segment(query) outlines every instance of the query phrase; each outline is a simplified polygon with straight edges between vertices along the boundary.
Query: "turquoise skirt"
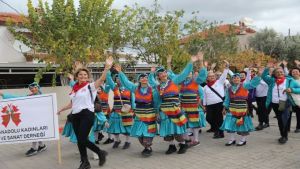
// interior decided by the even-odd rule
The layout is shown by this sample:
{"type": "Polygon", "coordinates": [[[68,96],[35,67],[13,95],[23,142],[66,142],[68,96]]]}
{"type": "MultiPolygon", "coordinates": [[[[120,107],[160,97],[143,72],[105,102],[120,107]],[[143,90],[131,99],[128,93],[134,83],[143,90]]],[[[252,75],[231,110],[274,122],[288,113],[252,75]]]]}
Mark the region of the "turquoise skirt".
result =
{"type": "Polygon", "coordinates": [[[177,134],[182,134],[186,133],[186,125],[180,126],[179,126],[172,122],[170,118],[162,112],[160,112],[160,120],[159,133],[161,137],[164,137],[177,134]]]}
{"type": "Polygon", "coordinates": [[[199,121],[197,122],[192,122],[188,121],[187,126],[187,128],[199,128],[206,127],[206,120],[205,115],[202,109],[199,109],[199,121]]]}
{"type": "Polygon", "coordinates": [[[219,128],[222,130],[230,132],[249,132],[254,131],[254,129],[251,117],[247,115],[247,116],[244,117],[244,123],[238,127],[236,123],[237,119],[230,113],[226,113],[226,116],[221,127],[219,128]]]}
{"type": "Polygon", "coordinates": [[[140,121],[138,117],[136,117],[135,116],[134,121],[131,131],[131,136],[134,137],[153,137],[159,132],[153,133],[149,133],[148,130],[148,125],[145,123],[141,121],[140,121]]]}
{"type": "MultiPolygon", "coordinates": [[[[77,138],[73,129],[72,124],[71,122],[67,121],[64,127],[62,134],[63,136],[68,137],[70,138],[70,142],[75,143],[76,145],[77,141],[77,138]]],[[[92,128],[89,135],[89,141],[93,142],[94,144],[95,142],[94,132],[93,126],[92,128]]]]}
{"type": "Polygon", "coordinates": [[[112,112],[110,116],[109,121],[108,121],[110,126],[109,127],[107,130],[108,133],[113,134],[123,134],[130,135],[132,126],[123,126],[121,114],[120,116],[118,113],[112,112]]]}
{"type": "Polygon", "coordinates": [[[107,119],[103,112],[98,112],[100,113],[95,113],[95,119],[93,129],[94,127],[94,131],[102,131],[104,129],[105,123],[107,120],[107,119]]]}

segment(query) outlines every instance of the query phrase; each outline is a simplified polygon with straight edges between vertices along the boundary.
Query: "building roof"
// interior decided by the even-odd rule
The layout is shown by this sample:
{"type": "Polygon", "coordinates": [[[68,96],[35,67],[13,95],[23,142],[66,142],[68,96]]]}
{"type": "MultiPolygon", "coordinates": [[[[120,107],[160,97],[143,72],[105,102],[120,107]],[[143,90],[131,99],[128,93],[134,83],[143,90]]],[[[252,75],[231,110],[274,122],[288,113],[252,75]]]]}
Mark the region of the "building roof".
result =
{"type": "MultiPolygon", "coordinates": [[[[220,25],[216,27],[216,31],[218,31],[220,33],[227,34],[231,32],[232,31],[237,35],[241,35],[246,33],[247,34],[252,34],[257,32],[253,29],[248,27],[241,28],[241,26],[230,24],[223,24],[225,25],[220,25]]],[[[201,31],[203,32],[199,32],[193,35],[189,35],[184,37],[181,39],[180,40],[180,44],[184,44],[188,42],[191,37],[196,36],[202,37],[206,37],[208,33],[208,31],[201,31]]]]}
{"type": "Polygon", "coordinates": [[[22,24],[25,20],[25,17],[22,15],[14,13],[0,12],[0,25],[5,25],[8,20],[10,20],[14,23],[18,24],[22,24]]]}

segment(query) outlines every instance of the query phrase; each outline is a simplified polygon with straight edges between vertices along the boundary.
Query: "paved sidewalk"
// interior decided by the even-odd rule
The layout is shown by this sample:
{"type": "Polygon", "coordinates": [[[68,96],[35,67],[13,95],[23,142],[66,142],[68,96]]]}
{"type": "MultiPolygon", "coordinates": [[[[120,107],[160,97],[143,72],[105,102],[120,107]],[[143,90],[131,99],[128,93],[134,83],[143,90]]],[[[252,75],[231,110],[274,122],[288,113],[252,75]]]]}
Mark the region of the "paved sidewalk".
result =
{"type": "MultiPolygon", "coordinates": [[[[293,117],[292,123],[292,127],[288,143],[284,145],[280,145],[276,142],[279,137],[279,133],[276,119],[272,118],[273,114],[270,114],[271,127],[259,132],[253,132],[248,138],[247,146],[239,147],[235,146],[229,147],[224,146],[226,139],[220,139],[216,140],[212,139],[212,134],[204,132],[208,129],[202,129],[202,134],[200,134],[200,145],[189,149],[186,154],[178,155],[179,154],[165,155],[164,153],[169,146],[162,138],[156,137],[154,141],[153,149],[154,153],[150,158],[144,158],[139,155],[143,148],[138,143],[136,139],[132,138],[132,143],[131,148],[127,150],[117,149],[112,149],[110,145],[101,145],[99,146],[108,152],[107,163],[102,167],[97,167],[97,161],[90,160],[92,168],[115,169],[203,169],[239,169],[243,168],[250,169],[296,169],[300,168],[300,133],[297,134],[293,132],[295,127],[295,117],[293,117]]],[[[79,165],[79,156],[76,145],[72,144],[66,138],[62,138],[62,155],[63,161],[62,165],[58,165],[57,158],[57,149],[56,142],[47,142],[48,150],[32,157],[25,157],[24,154],[26,150],[30,148],[30,144],[0,145],[0,169],[76,169],[79,165]]],[[[90,157],[93,155],[89,152],[90,157]]],[[[254,123],[257,124],[255,118],[254,123]]]]}

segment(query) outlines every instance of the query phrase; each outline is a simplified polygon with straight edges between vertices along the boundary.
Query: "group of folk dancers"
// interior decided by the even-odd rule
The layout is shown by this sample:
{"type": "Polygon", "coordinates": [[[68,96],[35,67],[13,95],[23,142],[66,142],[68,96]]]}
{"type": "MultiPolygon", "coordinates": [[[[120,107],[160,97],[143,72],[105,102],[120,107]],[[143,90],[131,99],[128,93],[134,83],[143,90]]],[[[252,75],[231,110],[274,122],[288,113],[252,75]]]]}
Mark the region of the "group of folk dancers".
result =
{"type": "MultiPolygon", "coordinates": [[[[199,144],[199,131],[208,122],[211,128],[207,131],[214,133],[213,139],[224,138],[224,131],[229,133],[228,142],[224,145],[229,146],[233,145],[242,146],[246,145],[246,137],[251,131],[264,129],[269,126],[269,113],[271,109],[275,112],[281,136],[278,141],[281,145],[288,141],[288,133],[290,126],[291,112],[295,110],[297,118],[297,126],[295,132],[300,132],[300,76],[299,61],[295,62],[298,67],[288,70],[286,61],[280,67],[270,63],[265,67],[249,68],[239,73],[233,73],[228,62],[224,60],[224,70],[219,74],[207,68],[207,63],[203,61],[203,55],[201,52],[192,57],[181,73],[175,75],[170,68],[156,67],[151,68],[150,74],[140,74],[137,79],[137,83],[132,83],[122,71],[120,65],[116,65],[112,68],[118,73],[112,74],[107,68],[105,72],[105,78],[97,90],[96,102],[100,105],[101,109],[95,112],[95,120],[87,139],[91,142],[98,143],[104,137],[102,132],[108,132],[108,137],[104,144],[113,143],[113,148],[118,148],[121,143],[120,135],[125,135],[125,141],[122,148],[127,149],[131,146],[130,137],[136,137],[144,148],[141,154],[146,157],[152,156],[152,141],[157,134],[170,144],[165,154],[179,153],[184,154],[188,148],[199,144]],[[259,125],[254,129],[252,121],[253,98],[257,103],[256,111],[258,115],[259,125]],[[113,93],[113,107],[109,106],[108,100],[110,89],[113,93]],[[200,69],[195,72],[193,66],[199,64],[200,69]],[[175,141],[180,144],[178,152],[175,141]],[[240,140],[236,139],[236,133],[240,136],[240,140]]],[[[63,131],[63,135],[69,137],[72,142],[77,143],[77,137],[72,124],[73,117],[71,112],[63,131]]],[[[31,156],[47,148],[41,141],[38,148],[35,142],[25,155],[31,156]]],[[[34,83],[29,86],[32,95],[41,94],[38,84],[34,83]]],[[[71,80],[70,85],[75,92],[81,88],[76,75],[75,80],[71,80]]],[[[0,95],[5,99],[13,96],[0,91],[0,95]]],[[[90,87],[88,89],[91,93],[91,103],[94,99],[90,87]]],[[[172,59],[168,58],[168,66],[172,59]]],[[[66,109],[62,108],[59,113],[66,109]]]]}
{"type": "MultiPolygon", "coordinates": [[[[207,121],[211,127],[207,132],[214,132],[214,139],[224,138],[224,131],[228,132],[229,137],[226,146],[236,145],[243,146],[247,143],[246,136],[252,131],[257,130],[261,130],[269,126],[268,116],[271,108],[273,109],[276,115],[281,135],[278,141],[283,144],[288,140],[287,131],[290,125],[291,111],[287,115],[285,110],[278,110],[279,102],[286,101],[286,107],[292,106],[297,115],[297,128],[295,132],[299,130],[299,120],[300,116],[299,107],[291,96],[291,92],[300,96],[300,73],[299,68],[293,68],[289,75],[286,62],[280,67],[270,64],[265,68],[260,66],[257,68],[248,68],[241,72],[237,73],[233,73],[229,68],[229,63],[224,61],[224,70],[219,75],[214,71],[208,70],[207,62],[203,62],[203,54],[201,53],[191,57],[191,61],[187,64],[180,74],[174,74],[170,68],[171,59],[168,59],[168,69],[161,67],[152,67],[150,74],[141,74],[136,78],[137,83],[132,83],[122,71],[120,65],[115,65],[114,69],[117,73],[113,74],[108,70],[105,83],[99,88],[97,98],[102,106],[102,112],[96,112],[96,118],[93,130],[96,135],[90,134],[90,140],[94,140],[97,144],[104,137],[101,131],[108,132],[108,137],[104,144],[113,143],[113,148],[118,148],[121,143],[120,135],[124,135],[126,140],[121,148],[128,149],[130,146],[130,137],[136,137],[144,148],[141,154],[146,157],[152,156],[152,141],[157,134],[170,144],[165,154],[171,154],[177,151],[178,155],[186,152],[188,148],[195,146],[199,144],[199,132],[201,128],[206,126],[207,121]],[[253,113],[250,110],[254,107],[258,115],[259,124],[255,129],[252,122],[253,113]],[[113,107],[110,108],[108,102],[109,90],[113,90],[113,107]],[[130,105],[130,110],[125,112],[121,111],[124,105],[130,105]],[[199,71],[193,71],[193,65],[199,64],[199,71]],[[252,105],[253,97],[257,100],[257,108],[252,105]],[[178,152],[174,141],[179,142],[179,148],[178,152]],[[237,141],[236,134],[240,135],[240,139],[237,141]],[[277,88],[280,94],[276,97],[274,93],[278,94],[277,88]],[[278,79],[283,79],[280,83],[278,79]],[[281,71],[285,73],[280,74],[281,71]]],[[[70,136],[71,127],[65,127],[63,135],[70,136]]],[[[71,135],[71,140],[75,139],[71,135]]]]}

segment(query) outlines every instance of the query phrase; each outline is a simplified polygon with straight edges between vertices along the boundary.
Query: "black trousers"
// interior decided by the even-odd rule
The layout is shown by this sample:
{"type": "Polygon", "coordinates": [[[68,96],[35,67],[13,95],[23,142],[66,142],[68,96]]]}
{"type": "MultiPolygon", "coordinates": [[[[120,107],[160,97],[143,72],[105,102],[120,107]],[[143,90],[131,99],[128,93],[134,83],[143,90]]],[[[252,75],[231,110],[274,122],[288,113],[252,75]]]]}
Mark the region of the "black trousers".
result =
{"type": "Polygon", "coordinates": [[[269,124],[269,116],[270,110],[268,110],[268,109],[265,104],[266,104],[266,100],[267,98],[266,96],[264,97],[256,97],[257,107],[257,112],[259,124],[263,125],[261,124],[264,124],[262,123],[269,124]]]}
{"type": "Polygon", "coordinates": [[[222,112],[224,107],[223,106],[223,102],[220,102],[220,103],[209,105],[206,106],[206,112],[207,110],[206,118],[209,123],[210,123],[211,127],[215,132],[216,133],[223,133],[223,131],[219,129],[221,126],[223,122],[223,117],[222,112]]]}
{"type": "Polygon", "coordinates": [[[300,129],[300,107],[298,106],[293,106],[293,111],[297,112],[296,113],[297,122],[296,129],[300,129]]]}
{"type": "Polygon", "coordinates": [[[284,112],[278,110],[279,106],[279,104],[273,103],[271,103],[272,108],[276,115],[276,116],[278,123],[279,128],[281,136],[284,137],[286,137],[287,139],[288,135],[288,130],[289,126],[288,121],[285,127],[283,121],[282,117],[282,113],[284,112]]]}
{"type": "Polygon", "coordinates": [[[86,148],[88,148],[94,152],[98,154],[100,153],[100,150],[96,145],[89,141],[88,137],[94,122],[95,114],[89,110],[87,109],[83,109],[82,111],[76,114],[73,114],[72,121],[72,123],[77,140],[77,145],[80,153],[81,159],[82,161],[86,161],[88,160],[87,156],[87,152],[86,148]]]}

